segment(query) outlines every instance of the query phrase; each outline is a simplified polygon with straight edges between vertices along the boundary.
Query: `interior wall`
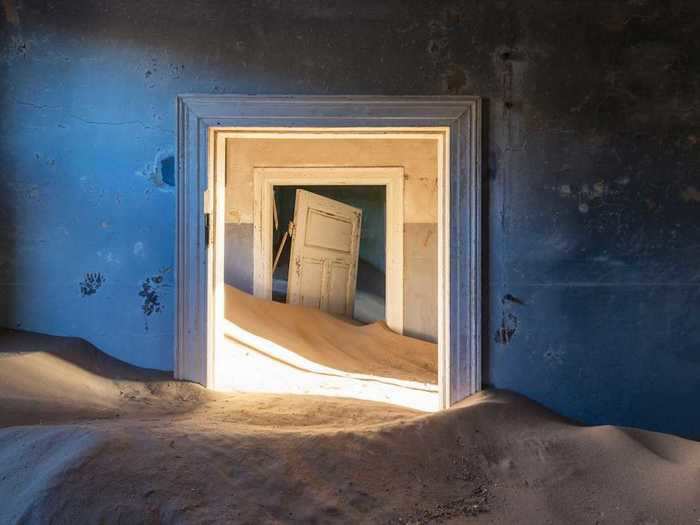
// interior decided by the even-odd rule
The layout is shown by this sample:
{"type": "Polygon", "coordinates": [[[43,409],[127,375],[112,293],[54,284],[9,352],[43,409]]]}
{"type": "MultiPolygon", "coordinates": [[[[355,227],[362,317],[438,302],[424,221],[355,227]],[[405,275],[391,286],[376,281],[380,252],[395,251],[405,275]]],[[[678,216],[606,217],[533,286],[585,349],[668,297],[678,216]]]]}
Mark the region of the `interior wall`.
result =
{"type": "Polygon", "coordinates": [[[695,417],[700,391],[700,324],[694,312],[700,311],[700,131],[700,3],[691,1],[452,0],[408,3],[396,0],[209,2],[170,2],[163,0],[3,0],[0,11],[0,326],[85,338],[109,354],[139,365],[172,370],[174,317],[175,96],[182,93],[442,95],[474,94],[485,98],[484,376],[486,384],[514,390],[581,422],[638,426],[700,437],[700,418],[695,417]]]}
{"type": "Polygon", "coordinates": [[[253,210],[254,198],[253,169],[258,167],[329,166],[402,166],[404,172],[404,334],[436,342],[437,327],[437,148],[435,139],[244,139],[227,139],[226,249],[225,264],[226,281],[252,294],[253,268],[253,210]]]}

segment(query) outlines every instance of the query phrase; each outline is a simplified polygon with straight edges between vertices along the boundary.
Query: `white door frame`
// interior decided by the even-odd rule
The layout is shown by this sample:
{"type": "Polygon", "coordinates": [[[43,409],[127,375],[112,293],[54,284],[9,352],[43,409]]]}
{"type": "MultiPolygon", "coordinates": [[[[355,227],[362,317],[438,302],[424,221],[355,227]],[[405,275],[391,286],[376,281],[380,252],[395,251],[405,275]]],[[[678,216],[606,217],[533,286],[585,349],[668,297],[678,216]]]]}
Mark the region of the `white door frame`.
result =
{"type": "Polygon", "coordinates": [[[175,377],[200,383],[210,388],[215,387],[215,313],[223,313],[223,262],[211,245],[223,242],[223,183],[210,177],[221,160],[216,154],[220,132],[239,130],[263,133],[271,128],[302,130],[312,136],[320,131],[352,129],[356,132],[381,133],[387,129],[418,132],[422,129],[444,128],[447,147],[443,161],[447,173],[438,205],[438,221],[443,227],[438,242],[440,272],[439,289],[444,299],[438,306],[438,338],[443,347],[439,357],[439,383],[441,406],[449,406],[481,389],[482,303],[481,250],[482,218],[481,203],[481,101],[479,97],[283,96],[207,95],[183,95],[178,97],[178,171],[175,339],[175,377]]]}
{"type": "Polygon", "coordinates": [[[387,325],[396,333],[403,333],[404,315],[403,251],[404,231],[404,167],[334,167],[306,166],[304,167],[272,167],[254,168],[254,210],[253,214],[254,248],[254,295],[266,299],[272,299],[272,284],[273,190],[275,186],[312,186],[316,185],[381,186],[386,187],[386,220],[385,225],[386,283],[385,288],[387,325]]]}

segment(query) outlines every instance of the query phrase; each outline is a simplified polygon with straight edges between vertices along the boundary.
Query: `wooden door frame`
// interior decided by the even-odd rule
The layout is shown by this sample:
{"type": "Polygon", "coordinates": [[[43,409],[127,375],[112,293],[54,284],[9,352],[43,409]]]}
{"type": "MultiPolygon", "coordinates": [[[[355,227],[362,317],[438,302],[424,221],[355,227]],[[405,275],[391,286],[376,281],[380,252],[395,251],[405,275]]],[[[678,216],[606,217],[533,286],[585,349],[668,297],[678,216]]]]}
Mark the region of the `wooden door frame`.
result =
{"type": "Polygon", "coordinates": [[[412,130],[423,128],[444,128],[449,146],[445,164],[449,177],[438,205],[438,223],[444,225],[438,239],[438,257],[443,269],[438,277],[439,292],[443,293],[444,301],[438,305],[438,338],[444,349],[439,358],[440,406],[447,407],[481,389],[481,283],[481,100],[476,97],[289,96],[183,95],[177,98],[178,126],[178,152],[176,248],[175,378],[194,381],[214,389],[215,336],[213,319],[223,310],[222,293],[215,294],[216,282],[221,282],[223,262],[212,249],[212,240],[223,241],[223,227],[211,227],[211,213],[223,217],[221,209],[223,182],[213,180],[212,175],[221,161],[216,158],[217,132],[238,129],[263,132],[270,128],[292,128],[300,130],[337,129],[351,128],[355,131],[412,130]]]}
{"type": "MultiPolygon", "coordinates": [[[[386,285],[385,289],[386,305],[386,322],[391,329],[399,333],[403,333],[404,317],[403,249],[404,235],[404,167],[358,167],[298,166],[296,167],[264,167],[254,168],[254,205],[253,220],[254,242],[254,295],[266,299],[272,299],[272,279],[271,264],[273,252],[272,241],[272,194],[274,186],[312,186],[317,185],[382,186],[386,188],[385,206],[386,212],[386,238],[385,243],[386,265],[386,285]]],[[[287,137],[289,133],[281,130],[282,137],[287,137]]],[[[326,138],[328,134],[320,134],[320,138],[326,138]]],[[[346,133],[351,139],[352,133],[346,133]]]]}

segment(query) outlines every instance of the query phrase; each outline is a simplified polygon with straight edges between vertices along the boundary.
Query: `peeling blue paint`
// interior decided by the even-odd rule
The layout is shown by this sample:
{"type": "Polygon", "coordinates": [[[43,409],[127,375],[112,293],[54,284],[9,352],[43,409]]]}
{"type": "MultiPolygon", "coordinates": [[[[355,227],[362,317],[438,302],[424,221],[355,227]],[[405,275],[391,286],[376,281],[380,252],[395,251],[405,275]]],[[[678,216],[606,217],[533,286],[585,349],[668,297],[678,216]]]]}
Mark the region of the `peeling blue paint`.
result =
{"type": "Polygon", "coordinates": [[[495,333],[494,340],[497,344],[506,345],[510,343],[515,335],[519,324],[519,317],[512,311],[514,306],[524,306],[525,302],[521,299],[507,292],[501,300],[501,318],[500,325],[495,333]]]}
{"type": "Polygon", "coordinates": [[[161,313],[165,307],[161,302],[160,294],[163,287],[165,287],[164,276],[171,269],[167,268],[157,274],[147,278],[141,283],[138,295],[143,299],[142,310],[145,316],[144,323],[145,330],[149,331],[148,318],[155,313],[161,313]]]}
{"type": "Polygon", "coordinates": [[[80,282],[80,292],[83,297],[88,296],[94,295],[102,286],[106,280],[104,276],[100,273],[86,273],[84,279],[84,280],[80,282]]]}
{"type": "Polygon", "coordinates": [[[137,173],[139,176],[147,178],[154,186],[163,191],[167,191],[174,187],[175,183],[175,160],[174,155],[170,149],[166,151],[159,151],[156,155],[154,161],[146,164],[143,169],[139,170],[137,173]]]}
{"type": "Polygon", "coordinates": [[[499,344],[506,345],[510,343],[516,333],[518,326],[518,318],[513,313],[504,311],[502,314],[501,323],[494,336],[494,341],[499,344]]]}
{"type": "Polygon", "coordinates": [[[175,158],[173,154],[168,154],[159,160],[160,177],[164,184],[172,187],[175,186],[175,158]]]}

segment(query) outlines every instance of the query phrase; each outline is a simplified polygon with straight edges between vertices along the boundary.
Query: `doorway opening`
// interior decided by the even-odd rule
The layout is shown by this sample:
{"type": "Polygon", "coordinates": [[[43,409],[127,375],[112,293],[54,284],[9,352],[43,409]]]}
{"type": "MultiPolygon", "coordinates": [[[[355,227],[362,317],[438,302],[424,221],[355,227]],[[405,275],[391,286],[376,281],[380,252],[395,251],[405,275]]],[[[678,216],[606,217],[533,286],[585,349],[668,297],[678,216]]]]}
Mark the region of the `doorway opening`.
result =
{"type": "MultiPolygon", "coordinates": [[[[480,388],[480,255],[479,100],[473,97],[284,97],[192,96],[179,97],[177,312],[176,377],[197,381],[210,388],[335,395],[387,401],[428,410],[447,407],[480,388]],[[320,356],[309,354],[290,343],[296,336],[319,337],[322,325],[331,336],[320,338],[345,357],[364,358],[361,331],[368,337],[377,337],[376,322],[358,327],[356,319],[341,320],[319,308],[273,301],[275,233],[264,224],[274,222],[273,213],[259,212],[272,203],[275,187],[290,186],[313,194],[313,186],[386,186],[385,273],[385,312],[379,347],[400,350],[396,358],[405,359],[407,342],[433,344],[435,378],[429,382],[354,369],[346,360],[341,368],[332,366],[320,356]],[[437,175],[426,178],[413,166],[396,179],[372,183],[373,170],[406,168],[405,162],[377,158],[386,144],[402,145],[408,157],[420,150],[408,144],[420,140],[430,144],[431,153],[417,155],[432,164],[437,175]],[[314,170],[361,170],[367,174],[346,182],[314,180],[314,170]],[[261,161],[235,148],[265,139],[264,151],[281,150],[284,155],[261,161]],[[294,170],[303,180],[275,182],[275,174],[294,170]],[[315,158],[302,145],[316,141],[315,158]],[[245,323],[267,321],[266,331],[245,323]],[[228,275],[235,275],[238,286],[228,285],[228,275]],[[330,158],[346,147],[344,158],[330,158]],[[393,180],[406,183],[399,193],[393,180]],[[229,251],[228,239],[240,243],[229,251]],[[267,178],[257,176],[260,170],[269,172],[267,178]],[[261,366],[259,356],[265,354],[266,366],[261,366]],[[434,251],[435,257],[425,257],[425,250],[434,251]],[[303,314],[304,319],[290,315],[290,311],[303,314]],[[390,219],[405,212],[400,221],[390,219]]],[[[292,283],[287,271],[288,290],[292,283]]]]}
{"type": "Polygon", "coordinates": [[[225,244],[223,248],[214,241],[214,254],[223,253],[224,267],[239,266],[237,276],[228,271],[224,278],[224,307],[217,353],[217,383],[220,388],[343,396],[391,402],[425,410],[438,410],[440,403],[438,375],[438,252],[437,243],[438,175],[442,166],[441,141],[431,134],[359,134],[349,130],[328,134],[317,131],[313,136],[295,135],[292,129],[255,139],[231,136],[222,147],[222,173],[214,173],[215,180],[224,179],[225,244]],[[252,298],[245,296],[248,271],[253,270],[252,298]],[[241,199],[241,191],[252,183],[252,196],[241,199]],[[251,258],[249,236],[253,236],[251,258]],[[255,320],[248,314],[256,310],[255,320]]]}
{"type": "MultiPolygon", "coordinates": [[[[285,166],[281,167],[254,167],[252,171],[254,189],[253,224],[254,277],[253,292],[257,297],[273,299],[274,284],[273,273],[284,275],[284,271],[274,268],[280,246],[275,243],[275,231],[280,238],[279,243],[285,238],[284,222],[281,227],[275,209],[276,195],[288,198],[287,203],[296,201],[296,188],[337,201],[360,209],[362,213],[357,281],[360,300],[364,298],[377,302],[377,297],[383,297],[383,305],[375,305],[374,311],[382,306],[386,323],[394,332],[403,333],[404,325],[404,200],[405,172],[402,166],[379,167],[375,166],[350,167],[326,166],[285,166]],[[384,275],[384,293],[377,290],[380,273],[384,275]]],[[[316,158],[312,152],[322,143],[310,139],[299,144],[306,144],[311,158],[316,158]]],[[[253,155],[245,150],[254,150],[257,145],[246,143],[240,147],[246,156],[253,155]]],[[[282,143],[276,142],[280,161],[287,158],[282,143]]],[[[348,145],[347,141],[335,140],[336,151],[348,145]]],[[[236,210],[244,208],[232,199],[232,205],[236,210]]],[[[281,261],[285,254],[284,247],[279,254],[281,261]]],[[[359,307],[358,314],[362,316],[365,309],[359,307]]],[[[273,146],[268,146],[262,151],[269,151],[273,146]]],[[[269,157],[271,163],[276,157],[269,157]]]]}

